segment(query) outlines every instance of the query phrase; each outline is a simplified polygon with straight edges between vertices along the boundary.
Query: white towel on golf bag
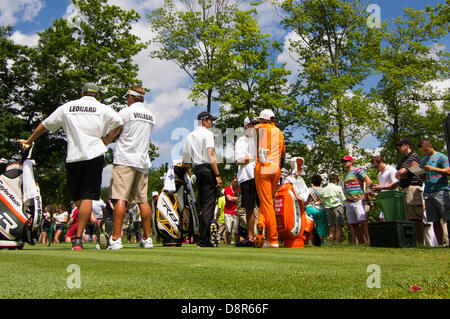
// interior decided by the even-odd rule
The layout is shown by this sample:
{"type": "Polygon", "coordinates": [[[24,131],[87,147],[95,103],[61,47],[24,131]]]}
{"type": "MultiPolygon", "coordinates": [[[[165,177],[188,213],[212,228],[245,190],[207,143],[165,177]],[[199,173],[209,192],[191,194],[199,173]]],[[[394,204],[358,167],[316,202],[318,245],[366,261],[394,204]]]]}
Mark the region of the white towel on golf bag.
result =
{"type": "Polygon", "coordinates": [[[309,196],[310,192],[307,186],[302,177],[295,177],[291,175],[289,175],[284,179],[283,183],[290,183],[292,184],[297,197],[303,201],[304,205],[309,196]]]}
{"type": "Polygon", "coordinates": [[[164,184],[164,191],[171,193],[173,193],[176,191],[175,178],[174,166],[175,165],[171,164],[167,171],[165,175],[164,184]]]}
{"type": "Polygon", "coordinates": [[[28,159],[24,161],[23,166],[23,201],[24,203],[28,200],[33,198],[39,195],[39,190],[37,186],[34,178],[33,167],[35,165],[35,161],[28,159]]]}
{"type": "Polygon", "coordinates": [[[196,201],[194,191],[192,186],[192,182],[190,177],[186,172],[185,177],[185,179],[186,187],[190,194],[193,202],[195,203],[196,201]]]}

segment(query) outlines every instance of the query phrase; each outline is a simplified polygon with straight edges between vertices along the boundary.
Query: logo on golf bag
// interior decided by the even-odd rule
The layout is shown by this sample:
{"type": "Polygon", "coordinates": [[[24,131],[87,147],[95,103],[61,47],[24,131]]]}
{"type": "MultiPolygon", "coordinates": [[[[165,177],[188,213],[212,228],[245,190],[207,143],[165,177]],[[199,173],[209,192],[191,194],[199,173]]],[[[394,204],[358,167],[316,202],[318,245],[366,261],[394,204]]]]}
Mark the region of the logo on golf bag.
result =
{"type": "Polygon", "coordinates": [[[2,228],[2,230],[9,234],[10,232],[10,230],[16,229],[18,226],[16,222],[8,215],[10,214],[3,212],[5,213],[0,213],[0,228],[2,228]]]}
{"type": "Polygon", "coordinates": [[[16,206],[21,206],[21,204],[19,200],[11,193],[10,192],[3,184],[3,180],[2,182],[0,178],[0,192],[4,192],[2,193],[6,195],[16,206]]]}

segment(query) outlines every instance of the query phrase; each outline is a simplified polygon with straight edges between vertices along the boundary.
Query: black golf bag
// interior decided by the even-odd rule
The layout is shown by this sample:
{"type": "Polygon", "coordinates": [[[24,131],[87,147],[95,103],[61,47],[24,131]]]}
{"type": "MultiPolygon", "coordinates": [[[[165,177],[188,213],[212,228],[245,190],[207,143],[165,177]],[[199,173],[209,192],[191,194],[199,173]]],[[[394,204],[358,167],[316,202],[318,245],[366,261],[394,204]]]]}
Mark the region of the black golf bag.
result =
{"type": "Polygon", "coordinates": [[[176,162],[168,170],[166,178],[174,180],[174,187],[170,190],[164,189],[158,196],[157,200],[152,203],[155,229],[157,233],[163,240],[163,246],[181,246],[186,236],[191,236],[198,235],[199,231],[199,223],[191,186],[187,179],[187,168],[176,162]]]}
{"type": "Polygon", "coordinates": [[[18,145],[19,149],[18,154],[14,155],[10,160],[1,159],[0,163],[6,165],[5,169],[2,165],[2,173],[0,176],[0,249],[22,249],[25,243],[33,245],[37,243],[43,221],[42,203],[38,185],[35,181],[34,170],[34,161],[30,160],[32,148],[25,145],[18,145]]]}

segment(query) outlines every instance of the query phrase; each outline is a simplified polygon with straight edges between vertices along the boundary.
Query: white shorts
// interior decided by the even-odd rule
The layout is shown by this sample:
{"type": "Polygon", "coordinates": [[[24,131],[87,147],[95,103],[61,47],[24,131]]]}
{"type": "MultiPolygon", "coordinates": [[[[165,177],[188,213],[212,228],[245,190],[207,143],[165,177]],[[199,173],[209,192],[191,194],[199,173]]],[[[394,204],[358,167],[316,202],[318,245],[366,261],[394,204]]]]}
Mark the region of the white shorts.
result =
{"type": "Polygon", "coordinates": [[[366,221],[366,214],[364,205],[362,200],[357,201],[353,202],[346,201],[346,212],[348,223],[349,224],[357,224],[360,222],[366,221]]]}
{"type": "Polygon", "coordinates": [[[227,232],[231,234],[237,234],[238,232],[239,219],[237,215],[233,215],[225,213],[224,214],[224,218],[226,229],[227,232]]]}

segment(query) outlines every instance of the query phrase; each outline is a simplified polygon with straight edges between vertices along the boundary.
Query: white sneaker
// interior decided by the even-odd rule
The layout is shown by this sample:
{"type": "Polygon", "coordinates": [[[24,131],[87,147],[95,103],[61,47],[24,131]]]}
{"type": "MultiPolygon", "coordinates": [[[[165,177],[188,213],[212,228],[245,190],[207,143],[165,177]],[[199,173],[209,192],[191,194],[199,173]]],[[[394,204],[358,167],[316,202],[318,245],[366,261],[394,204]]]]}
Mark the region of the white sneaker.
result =
{"type": "Polygon", "coordinates": [[[142,248],[149,249],[154,248],[152,241],[152,239],[153,238],[149,237],[145,240],[141,239],[137,247],[138,248],[142,248]]]}
{"type": "Polygon", "coordinates": [[[118,240],[113,240],[112,236],[109,240],[109,245],[107,249],[116,250],[122,249],[123,247],[121,238],[116,239],[118,240]]]}

